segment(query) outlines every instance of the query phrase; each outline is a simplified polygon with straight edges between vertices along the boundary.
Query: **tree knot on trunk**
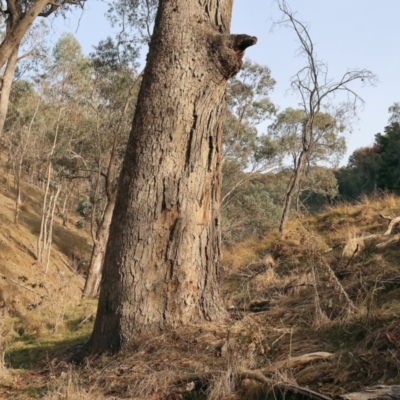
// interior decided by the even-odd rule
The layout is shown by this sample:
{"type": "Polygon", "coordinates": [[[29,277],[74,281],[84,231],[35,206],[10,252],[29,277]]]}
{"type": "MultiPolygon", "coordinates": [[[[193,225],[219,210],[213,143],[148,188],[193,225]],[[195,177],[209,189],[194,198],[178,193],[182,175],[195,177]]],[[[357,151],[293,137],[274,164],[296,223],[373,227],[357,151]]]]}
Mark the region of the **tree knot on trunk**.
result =
{"type": "Polygon", "coordinates": [[[218,35],[213,37],[210,48],[210,56],[212,57],[212,61],[217,65],[220,72],[225,79],[229,79],[239,72],[242,66],[244,53],[247,48],[257,43],[257,39],[256,37],[243,34],[237,35],[218,35]]]}

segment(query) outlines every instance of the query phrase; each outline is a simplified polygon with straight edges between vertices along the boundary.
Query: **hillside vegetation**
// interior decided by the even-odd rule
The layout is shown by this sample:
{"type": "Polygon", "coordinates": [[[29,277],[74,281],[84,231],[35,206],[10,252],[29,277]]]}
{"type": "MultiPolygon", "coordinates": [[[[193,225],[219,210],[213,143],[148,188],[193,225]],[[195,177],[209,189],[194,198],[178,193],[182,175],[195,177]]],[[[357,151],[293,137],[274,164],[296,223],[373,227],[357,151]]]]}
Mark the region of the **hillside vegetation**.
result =
{"type": "Polygon", "coordinates": [[[0,271],[1,349],[4,359],[0,373],[0,399],[87,399],[112,398],[163,399],[169,393],[171,397],[224,399],[255,398],[260,390],[260,371],[276,383],[295,384],[334,397],[376,384],[393,384],[398,382],[400,334],[400,298],[399,245],[395,225],[390,235],[382,235],[387,229],[389,221],[381,216],[400,216],[400,198],[392,195],[363,199],[355,204],[337,204],[316,215],[291,220],[283,237],[275,230],[270,231],[260,240],[253,239],[239,244],[225,252],[222,285],[227,311],[226,319],[217,324],[201,325],[146,339],[118,355],[91,359],[79,367],[70,362],[71,356],[90,335],[97,301],[80,301],[84,282],[77,260],[89,259],[91,246],[89,234],[71,224],[66,228],[62,226],[62,220],[56,218],[51,259],[47,275],[34,256],[40,217],[41,191],[25,182],[22,192],[24,200],[18,225],[13,223],[14,195],[5,175],[0,186],[0,271]],[[316,352],[324,352],[310,361],[297,357],[316,352]],[[235,386],[231,378],[232,373],[242,376],[240,387],[235,386]]]}

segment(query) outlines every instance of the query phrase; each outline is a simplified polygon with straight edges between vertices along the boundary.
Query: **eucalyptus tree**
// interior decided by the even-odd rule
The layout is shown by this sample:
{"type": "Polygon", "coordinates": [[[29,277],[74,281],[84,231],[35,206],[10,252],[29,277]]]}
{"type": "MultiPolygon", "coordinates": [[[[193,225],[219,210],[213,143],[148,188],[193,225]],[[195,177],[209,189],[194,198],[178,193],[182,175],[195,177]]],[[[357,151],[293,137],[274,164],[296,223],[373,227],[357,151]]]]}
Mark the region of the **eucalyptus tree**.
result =
{"type": "Polygon", "coordinates": [[[17,56],[19,47],[22,40],[32,25],[35,21],[37,17],[47,17],[53,14],[65,14],[71,6],[83,6],[85,0],[62,0],[58,1],[48,0],[5,0],[0,3],[0,14],[4,19],[6,27],[6,31],[0,46],[0,69],[4,66],[7,61],[12,62],[17,56]]]}
{"type": "MultiPolygon", "coordinates": [[[[296,199],[296,209],[299,210],[300,200],[301,193],[307,191],[310,195],[313,191],[311,183],[315,183],[315,193],[321,193],[323,187],[327,190],[326,194],[330,196],[337,190],[331,173],[329,179],[319,170],[314,168],[319,165],[326,166],[331,165],[336,167],[346,151],[346,142],[344,137],[340,135],[346,128],[341,121],[334,118],[331,114],[320,112],[316,114],[313,124],[313,135],[309,138],[307,156],[303,169],[304,179],[301,180],[307,184],[303,187],[301,182],[298,183],[297,192],[295,193],[296,199]],[[330,189],[325,185],[328,181],[333,185],[330,189]],[[306,175],[310,172],[312,180],[306,175]],[[320,182],[315,178],[321,178],[320,182]]],[[[279,144],[280,149],[290,162],[289,168],[292,178],[299,166],[300,160],[303,150],[303,134],[308,117],[304,109],[296,109],[288,108],[277,115],[276,120],[269,127],[269,132],[279,144]]]]}
{"type": "Polygon", "coordinates": [[[27,72],[36,70],[40,63],[46,56],[48,49],[43,39],[48,35],[48,27],[43,21],[42,23],[33,25],[28,31],[22,40],[20,45],[13,52],[8,61],[1,80],[0,105],[0,137],[3,130],[5,119],[6,119],[12,82],[15,78],[19,79],[27,72]]]}
{"type": "Polygon", "coordinates": [[[232,0],[209,1],[160,0],[130,136],[120,177],[115,208],[106,253],[97,314],[93,334],[87,346],[92,352],[117,351],[143,334],[151,334],[191,323],[221,319],[225,314],[218,283],[221,250],[219,209],[220,201],[223,121],[226,107],[225,96],[227,81],[240,70],[244,49],[256,43],[256,38],[248,35],[230,35],[232,0]]]}
{"type": "Polygon", "coordinates": [[[75,151],[80,145],[86,132],[80,128],[86,125],[81,122],[87,119],[87,107],[91,77],[91,67],[89,61],[83,54],[79,43],[71,34],[65,34],[60,37],[53,50],[52,59],[45,74],[40,75],[36,82],[43,100],[42,114],[46,119],[47,124],[42,133],[44,141],[44,149],[42,159],[38,164],[39,172],[45,182],[40,233],[37,242],[37,253],[39,261],[46,263],[46,272],[50,255],[52,231],[54,213],[58,206],[58,199],[64,197],[64,205],[69,198],[76,181],[76,174],[79,174],[81,167],[79,151],[75,151]]]}
{"type": "Polygon", "coordinates": [[[275,84],[269,68],[248,60],[243,63],[241,71],[228,83],[227,100],[228,111],[224,126],[223,147],[223,204],[228,201],[234,190],[250,178],[252,174],[269,170],[276,166],[277,154],[270,138],[266,135],[259,134],[257,126],[275,115],[276,109],[269,96],[275,84]],[[240,173],[245,170],[249,171],[244,175],[240,173]],[[233,173],[236,169],[238,174],[233,173]]]}
{"type": "Polygon", "coordinates": [[[28,167],[30,161],[34,156],[35,148],[34,144],[35,140],[34,136],[36,133],[38,125],[37,116],[41,102],[41,98],[28,81],[21,80],[14,85],[12,95],[12,117],[8,122],[7,133],[3,139],[8,148],[8,165],[12,169],[14,178],[15,198],[15,204],[14,223],[18,223],[19,216],[20,212],[19,208],[22,200],[21,195],[21,181],[24,168],[28,167]]]}
{"type": "Polygon", "coordinates": [[[269,172],[279,167],[283,154],[272,136],[259,132],[260,124],[272,118],[276,112],[276,108],[269,98],[270,92],[274,89],[275,82],[268,67],[246,60],[243,64],[241,71],[228,83],[227,98],[228,112],[225,120],[223,141],[222,190],[221,212],[222,224],[222,238],[225,245],[230,245],[253,234],[259,235],[265,231],[276,218],[270,218],[271,204],[268,199],[268,194],[259,182],[259,174],[269,172]]]}
{"type": "Polygon", "coordinates": [[[282,19],[279,24],[292,29],[300,43],[298,53],[305,58],[305,65],[294,76],[291,81],[292,90],[300,97],[300,107],[304,112],[306,118],[302,126],[301,149],[296,162],[296,167],[287,188],[279,230],[284,232],[289,215],[293,196],[298,192],[316,137],[317,120],[320,113],[330,114],[337,124],[349,124],[349,120],[355,116],[358,104],[363,103],[362,98],[356,93],[354,86],[356,82],[373,84],[376,80],[375,76],[370,70],[364,69],[347,70],[337,81],[329,77],[327,64],[317,58],[313,42],[306,25],[297,18],[287,5],[285,0],[278,0],[278,5],[283,15],[282,19]],[[343,96],[340,102],[334,97],[340,94],[343,96]]]}
{"type": "Polygon", "coordinates": [[[160,0],[115,0],[117,1],[110,2],[107,16],[113,27],[120,28],[116,38],[118,45],[126,49],[130,48],[135,49],[139,45],[143,45],[148,46],[151,38],[154,25],[156,12],[160,0]]]}

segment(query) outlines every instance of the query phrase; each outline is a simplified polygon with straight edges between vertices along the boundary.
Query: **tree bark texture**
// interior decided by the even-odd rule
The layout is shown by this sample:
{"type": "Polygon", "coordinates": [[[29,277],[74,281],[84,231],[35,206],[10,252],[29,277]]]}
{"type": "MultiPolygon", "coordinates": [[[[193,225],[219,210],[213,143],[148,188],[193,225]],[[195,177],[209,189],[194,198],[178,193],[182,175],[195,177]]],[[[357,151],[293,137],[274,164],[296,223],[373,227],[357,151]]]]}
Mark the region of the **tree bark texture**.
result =
{"type": "Polygon", "coordinates": [[[240,70],[244,49],[256,43],[256,38],[245,35],[230,35],[229,30],[233,0],[160,0],[156,21],[127,150],[120,178],[116,204],[106,253],[97,315],[93,333],[88,346],[91,352],[116,351],[134,340],[137,335],[154,333],[179,326],[221,318],[224,314],[218,283],[221,254],[220,245],[220,219],[219,214],[221,175],[222,127],[226,108],[225,95],[227,80],[240,70]]]}

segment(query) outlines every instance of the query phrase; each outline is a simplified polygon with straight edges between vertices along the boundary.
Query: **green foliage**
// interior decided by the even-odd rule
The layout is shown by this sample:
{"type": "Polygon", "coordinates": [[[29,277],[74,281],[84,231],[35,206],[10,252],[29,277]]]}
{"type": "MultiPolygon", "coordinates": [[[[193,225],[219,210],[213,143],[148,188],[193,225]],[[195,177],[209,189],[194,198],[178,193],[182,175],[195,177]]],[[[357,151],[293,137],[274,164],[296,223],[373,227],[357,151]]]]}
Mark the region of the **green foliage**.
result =
{"type": "MultiPolygon", "coordinates": [[[[342,124],[329,114],[320,112],[316,114],[311,135],[309,141],[310,153],[307,161],[309,165],[317,165],[321,163],[337,164],[344,154],[346,150],[346,146],[345,139],[339,135],[344,129],[342,124]]],[[[307,116],[304,110],[288,108],[278,114],[276,120],[269,128],[269,132],[278,141],[286,156],[290,157],[294,170],[296,168],[300,154],[303,148],[303,133],[306,128],[307,116]]]]}
{"type": "MultiPolygon", "coordinates": [[[[255,175],[236,190],[234,196],[230,197],[229,201],[225,203],[222,209],[222,236],[224,244],[228,247],[252,237],[260,238],[268,230],[275,226],[278,222],[281,211],[281,207],[275,200],[273,190],[274,175],[266,175],[260,174],[255,175]]],[[[242,173],[244,179],[247,173],[242,173]]]]}
{"type": "MultiPolygon", "coordinates": [[[[387,191],[395,193],[400,193],[400,160],[399,156],[400,152],[400,126],[399,122],[393,122],[385,128],[384,134],[378,133],[375,137],[375,142],[373,146],[358,149],[353,152],[349,159],[347,167],[339,169],[335,174],[337,178],[339,186],[339,192],[342,198],[350,200],[356,199],[361,195],[366,194],[370,194],[377,190],[387,191]]],[[[390,120],[396,120],[394,107],[391,109],[393,113],[390,120]]]]}
{"type": "Polygon", "coordinates": [[[377,133],[375,141],[378,147],[376,154],[379,159],[378,164],[378,188],[383,190],[392,191],[390,192],[400,193],[400,126],[399,122],[394,122],[385,128],[385,134],[377,133]]]}
{"type": "Polygon", "coordinates": [[[227,92],[228,110],[224,128],[223,155],[225,161],[230,162],[234,161],[241,165],[242,169],[250,168],[254,171],[257,171],[269,169],[271,162],[275,164],[277,153],[277,147],[269,136],[265,135],[260,135],[256,127],[261,123],[270,118],[274,115],[277,110],[269,98],[269,92],[273,89],[275,82],[272,78],[269,68],[247,60],[238,75],[230,81],[227,92]]]}
{"type": "Polygon", "coordinates": [[[257,127],[261,123],[273,117],[277,110],[269,98],[269,94],[275,84],[269,68],[247,60],[238,75],[229,82],[227,94],[228,111],[224,126],[223,149],[223,157],[222,218],[223,222],[222,235],[225,245],[231,245],[250,236],[260,236],[275,223],[279,208],[272,200],[264,183],[259,181],[261,172],[271,171],[280,165],[282,154],[277,142],[269,135],[259,133],[257,127]]]}
{"type": "Polygon", "coordinates": [[[119,27],[120,31],[117,35],[117,41],[123,46],[129,46],[132,42],[136,45],[141,44],[148,45],[150,41],[151,36],[159,1],[157,0],[148,0],[144,1],[138,0],[118,0],[109,3],[109,8],[107,16],[113,27],[119,27]]]}
{"type": "Polygon", "coordinates": [[[349,159],[347,167],[343,167],[334,172],[338,181],[340,197],[347,200],[354,200],[363,195],[367,195],[373,193],[377,188],[377,184],[379,164],[379,159],[376,154],[378,147],[375,145],[371,147],[366,147],[355,150],[349,159]]]}

